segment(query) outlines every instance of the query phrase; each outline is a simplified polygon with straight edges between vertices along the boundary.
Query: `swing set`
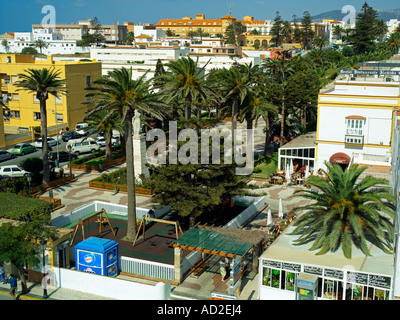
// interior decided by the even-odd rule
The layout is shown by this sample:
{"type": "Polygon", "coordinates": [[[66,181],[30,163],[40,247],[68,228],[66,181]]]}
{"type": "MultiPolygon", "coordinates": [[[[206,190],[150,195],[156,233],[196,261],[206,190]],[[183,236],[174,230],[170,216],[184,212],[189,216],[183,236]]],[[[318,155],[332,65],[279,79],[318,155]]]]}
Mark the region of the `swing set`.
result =
{"type": "Polygon", "coordinates": [[[102,230],[103,223],[107,222],[109,225],[115,237],[116,233],[112,225],[104,208],[102,210],[91,215],[83,219],[79,219],[74,232],[72,239],[70,243],[71,247],[73,243],[77,232],[80,226],[82,233],[82,237],[84,241],[85,239],[84,226],[84,222],[96,216],[98,216],[98,218],[95,222],[95,223],[99,223],[99,234],[101,234],[102,230]],[[103,217],[103,213],[104,215],[104,220],[103,217]]]}

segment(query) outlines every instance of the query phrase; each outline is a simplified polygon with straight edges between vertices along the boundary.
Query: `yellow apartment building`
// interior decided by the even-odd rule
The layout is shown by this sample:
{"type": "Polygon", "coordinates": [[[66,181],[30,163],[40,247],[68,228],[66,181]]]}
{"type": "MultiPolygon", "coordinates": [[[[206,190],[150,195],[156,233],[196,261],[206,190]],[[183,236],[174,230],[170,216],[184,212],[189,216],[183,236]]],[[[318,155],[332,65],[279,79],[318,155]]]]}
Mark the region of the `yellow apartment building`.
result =
{"type": "Polygon", "coordinates": [[[162,19],[156,24],[156,28],[161,29],[165,31],[170,30],[177,35],[184,36],[188,36],[189,31],[196,31],[200,28],[204,33],[208,33],[212,36],[215,36],[217,34],[224,34],[228,26],[238,21],[242,22],[243,25],[252,24],[265,24],[265,21],[256,21],[253,17],[249,16],[245,16],[242,20],[237,20],[234,16],[228,15],[218,19],[206,19],[204,14],[197,14],[193,20],[191,17],[184,17],[181,19],[162,19]]]}
{"type": "Polygon", "coordinates": [[[11,131],[16,128],[24,128],[29,129],[32,127],[40,126],[40,104],[34,93],[30,93],[24,90],[19,90],[14,84],[19,80],[18,75],[29,69],[38,69],[54,67],[60,74],[60,79],[66,79],[67,95],[62,95],[57,99],[50,95],[47,101],[47,118],[48,128],[56,128],[56,123],[59,128],[65,127],[74,128],[77,123],[81,122],[84,115],[89,107],[81,103],[86,101],[85,95],[87,92],[84,88],[90,86],[91,82],[101,75],[101,63],[93,62],[57,61],[53,61],[52,56],[47,56],[47,60],[35,60],[35,56],[16,54],[0,54],[0,92],[6,105],[10,110],[3,110],[3,120],[6,133],[11,131]]]}

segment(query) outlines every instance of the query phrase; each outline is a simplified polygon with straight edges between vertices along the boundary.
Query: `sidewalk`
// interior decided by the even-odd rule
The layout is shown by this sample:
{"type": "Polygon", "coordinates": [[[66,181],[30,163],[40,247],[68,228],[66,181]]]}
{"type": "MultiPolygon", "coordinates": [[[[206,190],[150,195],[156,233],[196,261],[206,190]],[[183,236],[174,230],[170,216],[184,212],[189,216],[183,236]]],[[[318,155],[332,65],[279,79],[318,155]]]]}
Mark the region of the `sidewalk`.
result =
{"type": "MultiPolygon", "coordinates": [[[[78,291],[62,288],[48,288],[47,290],[48,298],[46,299],[43,298],[43,290],[42,285],[30,282],[27,282],[27,285],[30,291],[22,296],[20,292],[16,294],[19,300],[25,300],[115,300],[110,298],[91,294],[84,292],[78,291]]],[[[9,291],[10,287],[9,284],[4,284],[0,281],[0,294],[9,295],[9,291]]],[[[21,282],[22,281],[18,280],[18,289],[21,290],[21,282]]]]}

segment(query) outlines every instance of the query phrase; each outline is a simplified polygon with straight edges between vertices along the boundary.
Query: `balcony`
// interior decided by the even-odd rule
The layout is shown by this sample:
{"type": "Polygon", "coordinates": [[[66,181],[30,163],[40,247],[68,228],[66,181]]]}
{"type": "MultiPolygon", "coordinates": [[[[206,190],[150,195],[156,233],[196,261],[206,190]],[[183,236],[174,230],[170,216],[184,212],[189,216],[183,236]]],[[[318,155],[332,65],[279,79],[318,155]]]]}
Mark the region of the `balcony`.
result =
{"type": "Polygon", "coordinates": [[[347,134],[345,136],[345,144],[349,144],[360,145],[364,144],[364,139],[363,135],[347,134]]]}

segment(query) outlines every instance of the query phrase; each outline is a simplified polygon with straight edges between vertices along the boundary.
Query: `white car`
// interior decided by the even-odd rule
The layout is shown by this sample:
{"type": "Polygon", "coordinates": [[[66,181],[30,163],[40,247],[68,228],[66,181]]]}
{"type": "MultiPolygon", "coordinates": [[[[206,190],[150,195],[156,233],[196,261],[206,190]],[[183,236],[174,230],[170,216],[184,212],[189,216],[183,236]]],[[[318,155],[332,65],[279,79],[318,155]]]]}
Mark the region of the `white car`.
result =
{"type": "Polygon", "coordinates": [[[11,165],[7,166],[1,166],[0,169],[0,176],[15,177],[21,177],[28,176],[29,174],[29,172],[24,170],[20,168],[16,165],[11,165]]]}
{"type": "MultiPolygon", "coordinates": [[[[53,138],[49,137],[47,137],[47,140],[48,146],[53,147],[51,146],[55,146],[57,145],[57,141],[53,138]]],[[[40,138],[35,142],[35,146],[38,148],[42,148],[43,147],[42,144],[42,138],[40,138]]]]}
{"type": "MultiPolygon", "coordinates": [[[[103,137],[99,137],[96,139],[96,143],[101,147],[105,147],[106,143],[105,142],[105,138],[103,137]]],[[[111,144],[114,145],[118,144],[118,140],[116,138],[112,138],[111,140],[111,144]]]]}
{"type": "Polygon", "coordinates": [[[78,134],[83,135],[87,134],[86,133],[87,128],[88,130],[89,124],[87,123],[79,123],[75,126],[75,130],[78,134]]]}

